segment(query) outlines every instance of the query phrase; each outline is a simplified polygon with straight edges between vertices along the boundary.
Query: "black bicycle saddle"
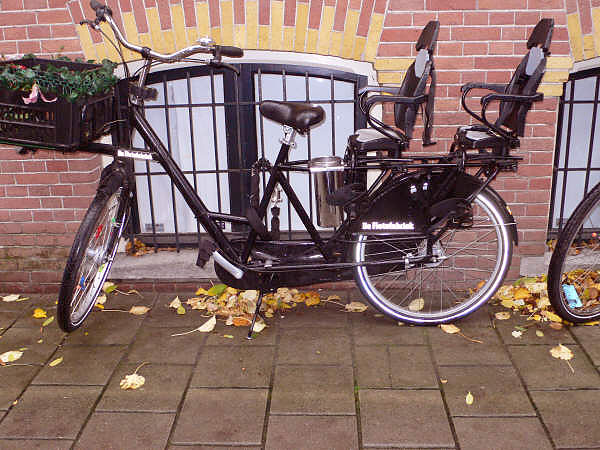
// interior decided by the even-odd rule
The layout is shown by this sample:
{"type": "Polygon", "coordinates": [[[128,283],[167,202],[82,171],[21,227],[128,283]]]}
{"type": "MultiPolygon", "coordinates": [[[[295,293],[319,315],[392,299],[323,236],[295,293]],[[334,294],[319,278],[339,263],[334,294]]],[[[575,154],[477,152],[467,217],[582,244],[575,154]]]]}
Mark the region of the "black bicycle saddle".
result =
{"type": "Polygon", "coordinates": [[[277,101],[263,101],[259,107],[260,113],[264,116],[281,124],[289,126],[301,133],[308,131],[310,127],[322,121],[324,117],[324,109],[320,106],[316,106],[306,103],[287,102],[277,101]]]}

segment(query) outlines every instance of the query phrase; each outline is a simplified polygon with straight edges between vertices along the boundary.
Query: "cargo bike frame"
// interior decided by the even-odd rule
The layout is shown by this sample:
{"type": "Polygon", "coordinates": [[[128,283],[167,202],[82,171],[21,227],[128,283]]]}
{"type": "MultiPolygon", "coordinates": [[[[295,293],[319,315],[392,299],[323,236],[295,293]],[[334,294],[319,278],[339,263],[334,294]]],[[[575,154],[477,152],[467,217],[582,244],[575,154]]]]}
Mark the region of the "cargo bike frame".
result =
{"type": "MultiPolygon", "coordinates": [[[[430,146],[435,84],[433,57],[439,22],[429,22],[415,46],[418,53],[400,88],[366,87],[358,99],[371,127],[350,136],[344,160],[310,161],[288,159],[297,133],[304,133],[323,120],[323,108],[303,103],[265,101],[259,106],[262,115],[283,125],[284,135],[277,158],[272,164],[262,158],[251,167],[251,192],[245,216],[209,211],[144,116],[142,102],[154,94],[144,83],[153,62],[183,62],[196,53],[213,54],[207,63],[220,68],[237,70],[221,60],[221,56],[238,57],[244,53],[239,48],[214,45],[209,39],[167,56],[128,42],[114,22],[109,8],[92,0],[96,18],[85,23],[100,31],[99,22],[107,21],[121,45],[142,55],[145,64],[134,84],[126,83],[127,103],[123,116],[128,134],[123,145],[85,143],[78,150],[114,156],[114,161],[103,171],[98,192],[78,232],[68,260],[59,297],[58,317],[61,327],[68,332],[80,326],[93,307],[115,256],[117,245],[128,218],[132,194],[128,159],[153,160],[161,165],[212,240],[200,241],[199,263],[213,256],[216,273],[225,284],[242,289],[259,289],[260,294],[248,336],[259,313],[263,293],[285,286],[354,279],[362,292],[374,307],[393,319],[423,325],[453,321],[474,311],[492,296],[506,275],[517,238],[515,222],[501,197],[489,185],[499,172],[516,170],[519,159],[509,152],[519,146],[526,114],[532,102],[543,99],[536,91],[544,71],[553,25],[550,19],[541,20],[527,43],[529,51],[508,85],[471,84],[463,87],[462,103],[466,111],[483,125],[459,128],[448,155],[406,155],[418,110],[423,110],[424,126],[423,143],[430,146]],[[280,239],[277,220],[266,226],[267,211],[277,189],[282,189],[307,231],[309,239],[280,239]],[[325,234],[316,228],[285,175],[290,172],[313,173],[320,196],[316,202],[332,230],[325,234]],[[374,104],[391,103],[394,108],[395,128],[387,125],[370,114],[374,104]],[[481,116],[467,107],[467,94],[475,88],[495,91],[482,98],[481,116]],[[241,239],[230,238],[221,227],[221,222],[232,222],[248,230],[241,239]],[[489,103],[500,102],[499,117],[493,124],[485,116],[489,103]],[[131,129],[139,133],[147,148],[131,148],[131,129]],[[258,177],[269,174],[261,196],[258,177]]],[[[276,205],[271,210],[275,220],[278,212],[276,205]]]]}

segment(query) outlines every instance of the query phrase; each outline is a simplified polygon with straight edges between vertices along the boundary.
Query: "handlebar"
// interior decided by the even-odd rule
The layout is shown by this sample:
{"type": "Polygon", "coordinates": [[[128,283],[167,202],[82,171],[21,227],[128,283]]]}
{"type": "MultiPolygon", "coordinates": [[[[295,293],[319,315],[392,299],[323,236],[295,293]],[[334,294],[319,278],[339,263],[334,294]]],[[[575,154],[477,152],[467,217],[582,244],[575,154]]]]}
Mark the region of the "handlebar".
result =
{"type": "Polygon", "coordinates": [[[112,10],[107,6],[102,4],[96,0],[90,0],[90,6],[96,13],[96,18],[93,22],[88,20],[81,22],[87,24],[97,30],[99,29],[99,22],[103,21],[107,22],[113,31],[116,38],[125,48],[140,54],[145,58],[152,59],[167,63],[176,62],[197,53],[212,54],[216,62],[224,66],[228,66],[220,62],[221,56],[225,56],[237,58],[243,56],[243,49],[232,46],[222,46],[214,44],[210,39],[201,39],[198,44],[190,46],[169,54],[163,54],[155,51],[147,47],[143,47],[129,42],[124,36],[112,18],[112,10]]]}

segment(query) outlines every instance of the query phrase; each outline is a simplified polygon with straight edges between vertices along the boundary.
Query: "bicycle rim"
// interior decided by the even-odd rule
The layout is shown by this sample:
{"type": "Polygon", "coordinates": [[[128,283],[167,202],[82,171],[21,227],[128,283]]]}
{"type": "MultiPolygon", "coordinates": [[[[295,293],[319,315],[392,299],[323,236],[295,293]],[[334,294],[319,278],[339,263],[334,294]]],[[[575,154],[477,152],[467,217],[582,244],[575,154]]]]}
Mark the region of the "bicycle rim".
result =
{"type": "Polygon", "coordinates": [[[107,201],[88,239],[75,279],[77,284],[74,288],[72,298],[70,302],[70,320],[73,326],[78,326],[86,317],[93,305],[107,277],[114,258],[126,219],[125,213],[120,221],[118,215],[120,203],[120,191],[116,191],[107,201]]]}
{"type": "MultiPolygon", "coordinates": [[[[467,228],[451,228],[441,235],[438,241],[433,244],[433,253],[437,255],[438,262],[412,265],[404,263],[379,266],[360,266],[355,270],[356,280],[363,293],[371,303],[385,314],[395,319],[417,324],[433,324],[451,321],[467,315],[487,301],[499,287],[510,265],[512,242],[509,237],[503,210],[490,196],[480,193],[473,203],[473,225],[467,228]]],[[[354,258],[356,262],[406,258],[425,255],[427,243],[423,240],[410,243],[390,235],[382,240],[381,236],[361,234],[356,245],[354,258]]]]}

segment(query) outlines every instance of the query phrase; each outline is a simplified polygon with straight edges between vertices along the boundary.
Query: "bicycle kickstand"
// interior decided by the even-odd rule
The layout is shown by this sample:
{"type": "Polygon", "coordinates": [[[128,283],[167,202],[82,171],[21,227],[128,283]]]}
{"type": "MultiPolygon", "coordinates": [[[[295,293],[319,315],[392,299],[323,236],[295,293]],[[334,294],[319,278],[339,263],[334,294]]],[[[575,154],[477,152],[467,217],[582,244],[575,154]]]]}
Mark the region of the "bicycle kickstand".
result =
{"type": "Polygon", "coordinates": [[[248,340],[253,340],[252,335],[255,323],[257,318],[260,314],[260,309],[262,302],[263,294],[262,289],[259,293],[258,297],[254,314],[249,329],[247,337],[248,340]]]}

